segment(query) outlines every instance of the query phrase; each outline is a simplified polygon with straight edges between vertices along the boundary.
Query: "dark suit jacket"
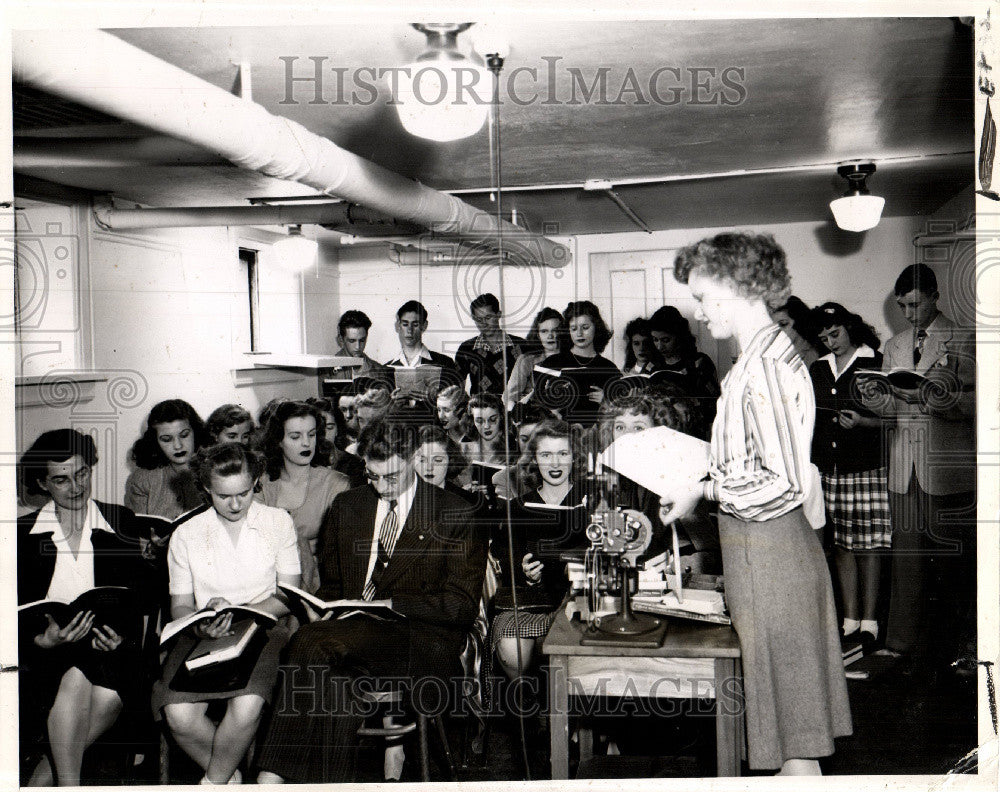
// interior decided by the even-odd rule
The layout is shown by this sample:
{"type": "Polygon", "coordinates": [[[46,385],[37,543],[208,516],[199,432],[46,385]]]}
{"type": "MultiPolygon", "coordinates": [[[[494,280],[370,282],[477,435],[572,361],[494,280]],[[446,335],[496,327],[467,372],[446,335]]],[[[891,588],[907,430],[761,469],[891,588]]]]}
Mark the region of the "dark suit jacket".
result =
{"type": "MultiPolygon", "coordinates": [[[[456,665],[464,639],[478,613],[486,566],[486,544],[473,519],[472,506],[461,498],[418,480],[414,500],[389,562],[375,593],[375,599],[392,598],[393,608],[409,618],[411,640],[409,674],[446,674],[456,665]]],[[[362,597],[374,534],[378,495],[367,485],[339,494],[331,505],[322,528],[319,567],[321,585],[318,595],[325,599],[362,597]]]]}
{"type": "MultiPolygon", "coordinates": [[[[91,535],[94,549],[94,573],[95,585],[123,585],[138,588],[139,583],[150,573],[142,559],[139,538],[144,529],[133,512],[122,506],[94,501],[104,518],[115,533],[96,531],[91,535]]],[[[17,548],[17,584],[19,605],[45,598],[55,568],[56,552],[50,533],[30,535],[40,512],[36,511],[19,517],[17,524],[18,543],[17,548]]],[[[148,538],[148,528],[144,530],[148,538]]]]}

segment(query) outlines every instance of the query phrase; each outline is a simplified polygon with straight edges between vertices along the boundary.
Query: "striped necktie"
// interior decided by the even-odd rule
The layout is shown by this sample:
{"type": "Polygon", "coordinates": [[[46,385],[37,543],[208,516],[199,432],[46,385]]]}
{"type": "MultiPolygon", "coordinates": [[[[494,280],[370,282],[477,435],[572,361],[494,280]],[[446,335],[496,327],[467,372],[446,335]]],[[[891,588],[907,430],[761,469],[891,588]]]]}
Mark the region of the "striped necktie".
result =
{"type": "Polygon", "coordinates": [[[926,329],[921,328],[916,331],[914,348],[913,349],[913,365],[917,366],[920,362],[923,350],[924,344],[927,334],[926,329]]]}
{"type": "Polygon", "coordinates": [[[393,500],[388,503],[389,509],[380,527],[378,539],[378,545],[376,561],[371,575],[363,591],[363,600],[373,600],[378,585],[390,559],[397,537],[398,518],[396,511],[397,501],[393,500]]]}

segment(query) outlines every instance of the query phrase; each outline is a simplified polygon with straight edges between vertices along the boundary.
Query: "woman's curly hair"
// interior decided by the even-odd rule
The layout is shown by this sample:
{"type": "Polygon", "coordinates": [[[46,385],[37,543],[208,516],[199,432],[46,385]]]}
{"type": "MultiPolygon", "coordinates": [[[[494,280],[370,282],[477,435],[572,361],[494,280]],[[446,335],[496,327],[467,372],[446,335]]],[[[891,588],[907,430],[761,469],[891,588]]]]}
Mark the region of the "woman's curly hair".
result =
{"type": "Polygon", "coordinates": [[[558,420],[545,420],[538,424],[532,432],[525,451],[517,461],[516,478],[522,492],[532,492],[541,486],[542,481],[535,458],[535,454],[541,439],[548,438],[569,440],[573,464],[570,476],[571,483],[579,483],[587,474],[585,444],[583,438],[584,431],[580,425],[558,420]]]}
{"type": "Polygon", "coordinates": [[[181,420],[187,421],[193,432],[195,451],[213,442],[202,419],[190,404],[180,399],[172,399],[160,402],[152,408],[146,422],[146,429],[130,450],[129,455],[134,463],[140,468],[152,470],[171,464],[160,447],[157,439],[158,433],[156,426],[181,420]]]}
{"type": "Polygon", "coordinates": [[[288,420],[295,418],[314,417],[316,429],[316,446],[310,465],[314,467],[324,466],[332,451],[332,444],[325,440],[324,432],[325,422],[318,408],[301,401],[286,401],[278,404],[262,427],[254,446],[265,458],[267,476],[273,481],[279,479],[284,463],[284,457],[281,445],[285,435],[285,425],[288,420]]]}
{"type": "Polygon", "coordinates": [[[792,292],[785,251],[776,243],[772,235],[743,232],[727,232],[700,241],[679,250],[675,257],[674,276],[678,282],[687,284],[691,271],[699,271],[712,278],[732,284],[741,295],[750,298],[760,298],[769,308],[784,303],[792,292]]]}

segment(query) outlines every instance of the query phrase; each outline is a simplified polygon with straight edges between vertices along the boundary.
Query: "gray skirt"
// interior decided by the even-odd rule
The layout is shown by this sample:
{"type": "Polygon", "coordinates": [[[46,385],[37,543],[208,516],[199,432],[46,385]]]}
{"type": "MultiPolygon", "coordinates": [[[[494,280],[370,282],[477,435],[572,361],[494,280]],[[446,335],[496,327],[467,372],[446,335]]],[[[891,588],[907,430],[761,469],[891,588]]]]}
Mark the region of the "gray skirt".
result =
{"type": "Polygon", "coordinates": [[[162,709],[165,705],[177,703],[193,703],[221,699],[229,699],[244,695],[259,695],[267,704],[271,701],[278,671],[280,653],[290,637],[290,632],[284,626],[278,625],[268,630],[268,639],[245,687],[235,690],[220,692],[196,692],[174,690],[169,686],[198,639],[185,633],[179,635],[165,662],[161,678],[154,683],[152,693],[152,708],[155,717],[160,720],[162,709]]]}
{"type": "Polygon", "coordinates": [[[800,507],[789,513],[763,522],[746,522],[720,512],[719,523],[727,603],[741,644],[744,681],[749,766],[754,769],[777,769],[788,759],[812,759],[834,753],[834,738],[852,733],[849,703],[829,570],[818,538],[806,520],[800,507]]]}

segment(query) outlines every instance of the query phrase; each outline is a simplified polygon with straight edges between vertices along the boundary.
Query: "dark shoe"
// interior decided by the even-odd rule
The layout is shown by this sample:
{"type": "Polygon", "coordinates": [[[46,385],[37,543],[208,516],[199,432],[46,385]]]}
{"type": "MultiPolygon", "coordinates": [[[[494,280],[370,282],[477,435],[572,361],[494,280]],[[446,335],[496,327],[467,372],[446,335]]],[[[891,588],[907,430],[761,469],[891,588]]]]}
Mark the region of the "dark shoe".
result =
{"type": "Polygon", "coordinates": [[[860,635],[863,655],[867,657],[872,655],[878,649],[879,645],[877,637],[871,633],[866,631],[861,631],[860,635]]]}

